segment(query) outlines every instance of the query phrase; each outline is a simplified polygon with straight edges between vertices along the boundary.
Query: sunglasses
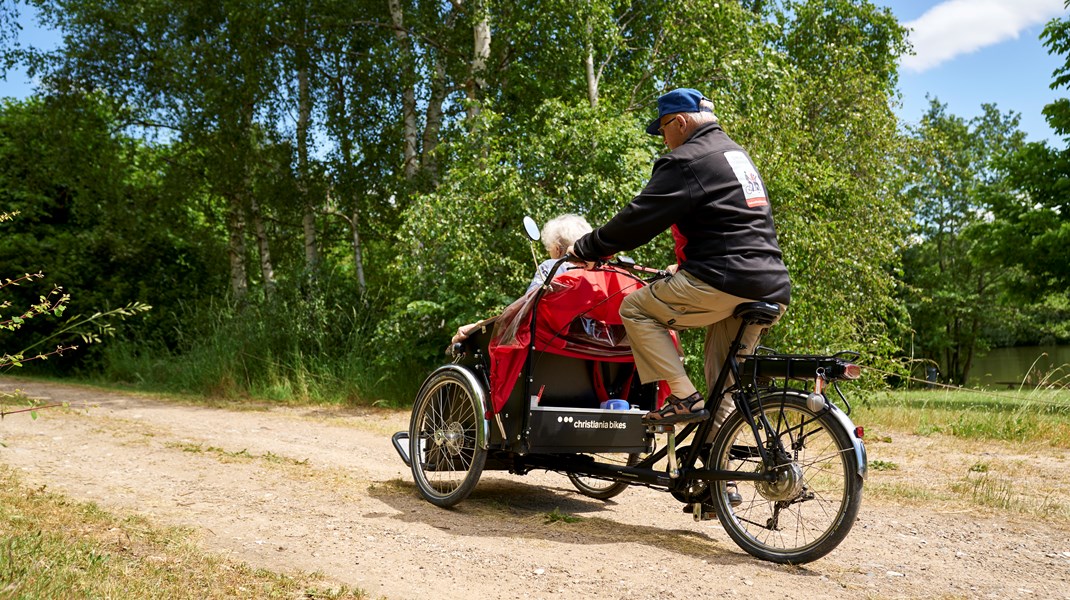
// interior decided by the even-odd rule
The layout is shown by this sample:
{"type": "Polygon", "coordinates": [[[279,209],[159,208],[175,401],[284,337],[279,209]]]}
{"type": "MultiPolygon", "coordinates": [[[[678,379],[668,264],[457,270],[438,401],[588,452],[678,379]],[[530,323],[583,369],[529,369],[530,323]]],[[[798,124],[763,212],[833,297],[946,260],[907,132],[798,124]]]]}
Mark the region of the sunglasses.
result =
{"type": "Polygon", "coordinates": [[[657,130],[659,135],[664,135],[664,129],[670,124],[676,121],[676,116],[674,115],[668,122],[662,123],[660,127],[657,130]]]}

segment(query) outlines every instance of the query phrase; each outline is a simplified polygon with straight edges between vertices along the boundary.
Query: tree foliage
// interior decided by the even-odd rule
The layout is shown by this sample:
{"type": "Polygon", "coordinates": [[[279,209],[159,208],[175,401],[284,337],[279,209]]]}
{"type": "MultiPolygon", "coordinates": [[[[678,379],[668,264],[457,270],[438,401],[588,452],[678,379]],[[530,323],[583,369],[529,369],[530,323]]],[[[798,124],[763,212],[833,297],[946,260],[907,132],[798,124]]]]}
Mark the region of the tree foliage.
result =
{"type": "MultiPolygon", "coordinates": [[[[23,47],[11,52],[43,75],[43,99],[8,105],[0,119],[6,173],[0,199],[29,215],[36,236],[0,241],[0,254],[32,258],[81,289],[153,302],[164,316],[142,330],[118,363],[158,365],[214,349],[220,357],[202,362],[219,388],[272,385],[273,377],[294,381],[309,363],[306,347],[333,361],[312,373],[320,378],[358,377],[338,365],[366,369],[370,395],[388,378],[406,379],[435,360],[454,326],[490,315],[521,293],[531,272],[531,249],[519,225],[524,213],[543,221],[563,212],[579,212],[597,227],[639,192],[662,145],[642,132],[659,95],[672,87],[696,87],[709,95],[727,132],[751,153],[770,189],[779,236],[794,283],[793,304],[769,342],[786,351],[861,349],[876,361],[890,358],[905,320],[896,294],[897,250],[908,233],[911,204],[902,196],[905,147],[894,116],[897,58],[905,50],[905,32],[888,11],[867,0],[661,1],[307,0],[286,3],[162,1],[103,3],[86,0],[31,0],[47,24],[62,30],[66,43],[50,56],[23,47]],[[31,140],[33,127],[50,127],[57,132],[31,140]],[[249,321],[277,319],[264,331],[249,321]],[[71,255],[52,260],[51,247],[71,255]],[[69,113],[56,103],[83,107],[69,113]]],[[[637,260],[662,267],[673,259],[668,235],[635,252],[637,260]]]]}
{"type": "MultiPolygon", "coordinates": [[[[819,0],[791,3],[779,17],[782,32],[776,43],[786,52],[792,77],[780,95],[771,98],[758,115],[765,128],[751,150],[770,185],[780,238],[793,284],[793,305],[778,330],[792,351],[835,351],[847,348],[860,349],[873,358],[888,357],[896,350],[892,341],[903,318],[894,300],[896,256],[910,214],[895,189],[903,147],[891,106],[894,97],[897,58],[905,49],[905,32],[888,10],[863,1],[819,0]]],[[[776,77],[783,88],[785,77],[776,77]]]]}
{"type": "Polygon", "coordinates": [[[993,105],[985,105],[983,114],[969,122],[947,113],[945,106],[932,99],[928,112],[915,129],[909,168],[912,175],[906,194],[914,204],[916,226],[913,241],[904,251],[904,280],[910,288],[907,295],[914,331],[912,342],[919,354],[939,362],[950,382],[965,385],[975,355],[986,348],[986,333],[1008,319],[1001,292],[1013,281],[1014,272],[1006,268],[992,235],[1004,225],[993,217],[992,208],[1016,196],[1000,167],[1001,161],[1021,147],[1024,136],[1017,128],[1018,116],[1000,113],[993,105]]]}
{"type": "MultiPolygon", "coordinates": [[[[1002,165],[1008,184],[1016,193],[1002,196],[992,203],[998,227],[993,232],[993,252],[998,253],[1004,263],[1014,267],[1018,276],[1010,293],[1015,302],[1024,307],[1025,318],[1015,334],[1017,340],[1036,343],[1070,339],[1070,311],[1066,310],[1070,301],[1070,213],[1070,98],[1061,98],[1043,108],[1049,125],[1064,139],[1062,147],[1054,147],[1045,142],[1030,142],[1005,158],[1002,165]]],[[[1065,62],[1053,74],[1052,89],[1070,89],[1070,17],[1052,20],[1043,31],[1042,38],[1052,54],[1063,55],[1065,62]]]]}

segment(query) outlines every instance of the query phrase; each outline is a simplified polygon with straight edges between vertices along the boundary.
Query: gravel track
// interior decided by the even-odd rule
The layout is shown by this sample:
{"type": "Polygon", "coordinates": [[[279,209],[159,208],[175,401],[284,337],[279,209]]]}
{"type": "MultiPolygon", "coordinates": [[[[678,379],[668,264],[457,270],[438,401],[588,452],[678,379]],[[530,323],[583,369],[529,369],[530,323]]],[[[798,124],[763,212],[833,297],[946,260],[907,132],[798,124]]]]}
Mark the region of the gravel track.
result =
{"type": "Polygon", "coordinates": [[[715,521],[696,523],[667,494],[637,487],[606,503],[577,494],[564,476],[545,472],[519,476],[487,471],[470,498],[448,511],[419,499],[409,471],[389,443],[390,433],[407,428],[408,413],[399,411],[286,408],[247,410],[208,408],[85,387],[0,379],[0,392],[21,389],[32,397],[69,404],[69,408],[44,410],[37,421],[18,414],[0,420],[0,461],[19,470],[24,481],[121,514],[139,513],[160,524],[192,527],[203,548],[255,566],[282,572],[322,572],[327,579],[364,589],[370,597],[459,599],[482,598],[653,598],[785,597],[798,598],[1070,598],[1070,458],[1065,450],[963,442],[947,438],[894,435],[892,442],[869,442],[869,458],[899,465],[895,471],[871,471],[860,516],[847,540],[829,556],[801,568],[762,563],[739,550],[715,521]],[[1018,509],[999,511],[968,502],[950,491],[954,482],[970,481],[969,467],[984,459],[992,481],[1012,482],[1018,509]],[[574,524],[546,519],[553,510],[583,518],[574,524]]]}

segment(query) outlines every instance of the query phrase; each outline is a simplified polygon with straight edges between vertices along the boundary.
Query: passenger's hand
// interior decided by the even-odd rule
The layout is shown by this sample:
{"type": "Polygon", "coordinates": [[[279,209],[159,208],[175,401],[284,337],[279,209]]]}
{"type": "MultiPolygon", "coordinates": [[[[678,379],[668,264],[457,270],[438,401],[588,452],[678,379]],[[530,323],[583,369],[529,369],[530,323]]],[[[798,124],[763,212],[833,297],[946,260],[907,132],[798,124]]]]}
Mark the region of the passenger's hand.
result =
{"type": "Polygon", "coordinates": [[[664,270],[667,272],[671,275],[675,275],[677,272],[679,268],[679,264],[678,263],[674,263],[672,264],[667,266],[664,270]]]}
{"type": "Polygon", "coordinates": [[[475,329],[479,322],[467,324],[460,327],[452,338],[451,343],[455,344],[465,340],[473,329],[475,329]]]}

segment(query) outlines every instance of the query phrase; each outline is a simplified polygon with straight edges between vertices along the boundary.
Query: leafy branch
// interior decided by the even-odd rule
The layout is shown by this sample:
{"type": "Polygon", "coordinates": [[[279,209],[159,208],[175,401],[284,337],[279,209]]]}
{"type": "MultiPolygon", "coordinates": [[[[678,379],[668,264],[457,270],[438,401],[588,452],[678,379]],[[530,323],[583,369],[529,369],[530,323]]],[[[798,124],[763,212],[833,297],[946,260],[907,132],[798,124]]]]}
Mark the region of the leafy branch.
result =
{"type": "MultiPolygon", "coordinates": [[[[56,317],[62,316],[70,299],[69,294],[64,294],[60,286],[56,286],[46,295],[40,296],[38,302],[20,314],[6,319],[0,314],[0,330],[9,331],[14,331],[20,328],[29,320],[42,315],[50,315],[56,317]]],[[[0,368],[11,366],[21,367],[23,362],[39,359],[43,360],[52,355],[61,355],[64,351],[75,349],[77,346],[67,346],[59,345],[54,350],[26,358],[25,353],[29,348],[15,354],[3,353],[0,357],[0,368]]],[[[25,282],[30,282],[43,278],[43,273],[27,274],[13,279],[7,279],[0,282],[0,290],[10,286],[18,286],[25,282]]],[[[11,302],[6,300],[0,303],[0,311],[11,307],[11,302]]]]}
{"type": "Polygon", "coordinates": [[[25,349],[24,352],[44,344],[55,339],[73,335],[77,335],[84,344],[100,343],[103,337],[113,337],[116,329],[108,320],[115,318],[123,320],[151,310],[152,306],[139,302],[131,302],[125,306],[101,312],[97,312],[89,316],[77,315],[67,320],[61,328],[25,349]]]}
{"type": "MultiPolygon", "coordinates": [[[[0,420],[9,415],[29,412],[31,419],[36,419],[38,411],[44,409],[69,406],[67,403],[57,403],[45,404],[39,399],[27,397],[21,390],[16,390],[12,393],[0,392],[0,420]],[[9,410],[4,402],[10,399],[14,399],[19,407],[9,410]]],[[[4,446],[1,441],[0,446],[4,446]]]]}
{"type": "MultiPolygon", "coordinates": [[[[35,360],[46,360],[52,356],[61,355],[67,351],[75,350],[79,347],[62,341],[77,336],[85,344],[100,343],[103,337],[113,337],[116,330],[110,321],[116,318],[123,320],[148,311],[152,306],[139,302],[131,302],[125,306],[100,312],[87,316],[77,315],[68,319],[56,330],[36,342],[13,354],[0,351],[0,371],[16,367],[22,367],[24,363],[35,360]],[[35,349],[59,340],[53,349],[46,351],[35,351],[35,349]]],[[[13,332],[22,328],[28,321],[41,316],[59,318],[65,313],[70,301],[70,296],[58,285],[46,294],[39,296],[37,302],[16,314],[6,318],[1,314],[12,306],[11,300],[0,300],[0,330],[13,332]]],[[[21,407],[10,411],[0,403],[0,419],[9,414],[28,412],[36,419],[36,410],[63,405],[59,404],[44,405],[38,400],[29,398],[17,391],[13,394],[0,392],[0,400],[16,399],[21,407]]],[[[39,272],[0,280],[0,291],[10,287],[17,287],[38,281],[45,276],[39,272]]],[[[0,223],[12,220],[18,213],[0,212],[0,223]]]]}
{"type": "MultiPolygon", "coordinates": [[[[0,369],[22,367],[24,363],[34,360],[47,360],[49,356],[60,355],[67,351],[76,350],[79,346],[60,343],[52,350],[33,354],[32,350],[53,340],[76,335],[86,344],[100,343],[103,337],[112,337],[116,330],[109,320],[116,318],[123,320],[148,311],[152,306],[138,302],[132,302],[123,307],[95,313],[87,317],[78,315],[67,320],[62,327],[41,340],[14,354],[0,353],[0,369]]],[[[28,320],[41,315],[61,316],[69,302],[69,295],[62,292],[62,288],[56,285],[50,293],[40,297],[37,303],[18,316],[5,319],[0,315],[0,330],[16,331],[28,320]]],[[[0,392],[0,400],[16,398],[26,407],[10,410],[0,404],[0,419],[10,414],[30,412],[32,418],[36,418],[38,409],[58,407],[64,404],[46,404],[18,393],[10,394],[0,392]]],[[[0,289],[12,285],[41,278],[42,274],[26,274],[19,278],[6,280],[0,283],[0,289]]],[[[0,309],[10,307],[10,301],[0,302],[0,309]]]]}

